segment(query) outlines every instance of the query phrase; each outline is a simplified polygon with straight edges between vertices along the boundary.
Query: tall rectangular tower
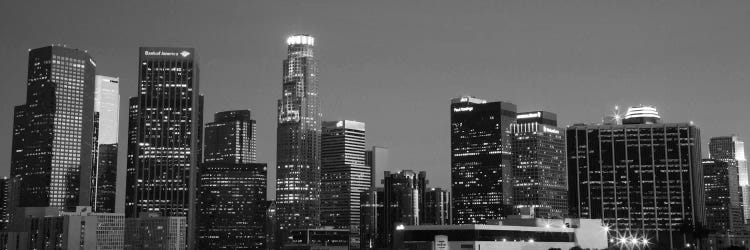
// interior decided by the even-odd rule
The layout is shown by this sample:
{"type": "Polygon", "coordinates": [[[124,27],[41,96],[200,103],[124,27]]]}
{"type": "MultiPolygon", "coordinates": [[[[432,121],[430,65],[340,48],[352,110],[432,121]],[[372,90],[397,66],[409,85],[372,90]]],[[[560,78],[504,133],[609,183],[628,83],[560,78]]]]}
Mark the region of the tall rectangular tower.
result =
{"type": "Polygon", "coordinates": [[[277,141],[276,213],[280,228],[285,230],[299,228],[314,228],[320,226],[320,196],[321,172],[320,144],[322,115],[318,93],[318,74],[317,61],[314,56],[314,37],[307,35],[294,35],[287,38],[287,57],[283,63],[282,97],[278,100],[277,141]]]}
{"type": "Polygon", "coordinates": [[[199,182],[200,191],[199,200],[199,249],[262,249],[266,246],[265,223],[267,176],[267,163],[255,163],[255,122],[252,118],[249,110],[235,110],[216,113],[214,122],[206,123],[205,136],[205,161],[202,165],[199,182]]]}
{"type": "Polygon", "coordinates": [[[748,172],[747,161],[745,157],[744,145],[744,141],[740,140],[738,136],[734,135],[730,136],[712,137],[709,142],[709,158],[725,162],[737,168],[737,172],[741,195],[741,204],[744,220],[746,221],[750,220],[750,182],[748,177],[749,173],[748,172]]]}
{"type": "Polygon", "coordinates": [[[321,225],[350,229],[358,234],[360,223],[360,196],[370,188],[372,174],[369,167],[365,166],[365,146],[366,142],[365,129],[365,123],[348,120],[322,122],[321,149],[321,225]]]}
{"type": "Polygon", "coordinates": [[[702,163],[705,189],[706,217],[706,227],[709,229],[721,234],[737,234],[745,230],[744,219],[741,208],[739,182],[736,166],[719,160],[708,159],[704,159],[702,163]]]}
{"type": "Polygon", "coordinates": [[[174,216],[187,217],[188,231],[188,246],[194,247],[196,210],[195,205],[198,164],[201,160],[202,117],[203,97],[199,95],[198,69],[195,58],[195,53],[192,48],[140,47],[139,54],[138,96],[130,99],[128,159],[126,189],[126,217],[137,217],[142,212],[154,212],[164,216],[174,216]]]}
{"type": "Polygon", "coordinates": [[[568,181],[569,187],[569,212],[572,218],[602,219],[614,233],[630,237],[647,238],[654,243],[653,247],[669,249],[681,248],[687,244],[695,244],[695,240],[685,230],[705,221],[704,187],[701,155],[700,132],[696,126],[688,123],[659,123],[659,116],[655,109],[650,107],[629,108],[622,125],[591,125],[577,124],[567,128],[568,181]]]}
{"type": "Polygon", "coordinates": [[[119,112],[120,103],[119,86],[119,78],[99,75],[96,75],[96,84],[94,108],[95,125],[94,134],[94,157],[92,177],[92,207],[97,212],[115,213],[116,187],[117,174],[119,173],[117,159],[118,154],[119,112]]]}
{"type": "Polygon", "coordinates": [[[378,146],[374,146],[369,150],[365,150],[365,165],[369,167],[372,174],[371,177],[371,189],[375,189],[377,182],[377,175],[378,171],[383,171],[389,169],[388,163],[389,161],[389,152],[388,148],[378,146]]]}
{"type": "Polygon", "coordinates": [[[557,127],[557,117],[554,113],[543,111],[517,113],[516,122],[511,125],[511,130],[513,134],[512,149],[514,162],[513,171],[513,203],[516,210],[529,212],[538,218],[564,218],[567,214],[567,195],[565,141],[565,135],[561,128],[557,127]]]}
{"type": "Polygon", "coordinates": [[[451,180],[453,200],[453,224],[482,224],[493,219],[499,219],[510,214],[512,206],[512,165],[510,124],[516,121],[516,107],[513,103],[501,102],[491,102],[467,96],[453,99],[451,106],[451,180]]]}
{"type": "Polygon", "coordinates": [[[11,196],[19,199],[12,202],[19,207],[51,207],[73,209],[78,205],[86,206],[90,204],[93,127],[95,78],[95,63],[85,51],[58,46],[48,46],[29,51],[28,74],[26,104],[15,107],[11,177],[18,181],[11,196]]]}

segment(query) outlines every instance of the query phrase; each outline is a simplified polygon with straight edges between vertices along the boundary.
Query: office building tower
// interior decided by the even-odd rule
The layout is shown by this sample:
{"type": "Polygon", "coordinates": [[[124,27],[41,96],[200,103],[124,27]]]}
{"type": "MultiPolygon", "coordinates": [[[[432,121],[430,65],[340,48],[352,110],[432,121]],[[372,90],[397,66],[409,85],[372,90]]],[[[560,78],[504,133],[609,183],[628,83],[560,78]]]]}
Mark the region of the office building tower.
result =
{"type": "Polygon", "coordinates": [[[205,124],[205,141],[204,162],[213,162],[217,161],[235,163],[251,163],[256,162],[256,121],[252,119],[250,110],[235,110],[216,113],[214,117],[215,122],[205,124]]]}
{"type": "Polygon", "coordinates": [[[196,204],[198,164],[201,160],[202,119],[203,99],[199,92],[198,69],[193,48],[141,47],[139,50],[138,95],[130,99],[128,161],[126,187],[126,216],[130,218],[138,216],[142,212],[154,212],[166,217],[186,217],[188,226],[188,246],[192,249],[195,243],[196,204]]]}
{"type": "Polygon", "coordinates": [[[389,159],[389,152],[387,148],[378,146],[374,146],[370,149],[365,151],[365,165],[370,167],[371,177],[372,179],[371,184],[371,188],[375,188],[378,179],[377,176],[378,171],[384,171],[389,169],[388,163],[389,159]]]}
{"type": "Polygon", "coordinates": [[[287,57],[283,63],[283,79],[282,96],[278,103],[277,145],[276,212],[280,227],[285,230],[292,228],[313,228],[320,225],[320,192],[321,174],[320,143],[322,114],[320,110],[320,103],[318,93],[318,74],[317,61],[314,56],[314,37],[306,35],[294,35],[287,38],[287,57]]]}
{"type": "Polygon", "coordinates": [[[142,249],[157,250],[182,250],[186,249],[186,233],[187,221],[185,217],[179,216],[160,216],[159,213],[148,213],[144,212],[135,218],[126,218],[125,237],[125,250],[138,250],[142,249]]]}
{"type": "Polygon", "coordinates": [[[511,124],[513,161],[513,199],[514,209],[522,214],[531,214],[538,218],[564,218],[567,214],[567,184],[566,179],[567,175],[565,148],[565,135],[562,129],[558,127],[556,114],[544,111],[518,113],[516,117],[516,123],[511,124]]]}
{"type": "Polygon", "coordinates": [[[205,143],[205,162],[203,163],[199,183],[200,190],[199,201],[199,249],[260,249],[265,247],[266,241],[265,225],[266,211],[267,163],[254,163],[256,159],[255,146],[256,130],[255,121],[251,119],[251,114],[249,110],[237,110],[216,113],[214,122],[206,124],[205,143]]]}
{"type": "Polygon", "coordinates": [[[482,224],[490,220],[499,219],[512,213],[512,171],[511,138],[510,125],[516,120],[516,105],[505,102],[490,102],[472,97],[453,98],[451,106],[451,180],[453,200],[453,224],[482,224]]]}
{"type": "Polygon", "coordinates": [[[360,194],[370,189],[371,173],[369,168],[365,166],[365,124],[361,122],[346,120],[341,121],[325,121],[322,126],[321,147],[321,220],[322,226],[331,226],[335,228],[346,228],[359,226],[360,217],[359,212],[360,194]]]}
{"type": "Polygon", "coordinates": [[[381,219],[384,222],[380,236],[388,240],[387,246],[391,246],[394,230],[399,225],[420,225],[420,210],[423,209],[424,197],[428,182],[425,171],[402,170],[398,172],[385,171],[382,182],[383,186],[383,193],[384,210],[381,219]]]}
{"type": "Polygon", "coordinates": [[[7,176],[3,176],[5,177],[0,178],[0,231],[6,231],[9,220],[9,196],[10,180],[7,176]]]}
{"type": "Polygon", "coordinates": [[[276,206],[275,201],[271,200],[266,202],[265,219],[266,249],[279,249],[280,247],[276,238],[278,231],[278,222],[276,216],[276,206]]]}
{"type": "Polygon", "coordinates": [[[710,159],[704,159],[702,163],[705,191],[706,226],[708,229],[720,234],[737,233],[744,230],[744,218],[742,212],[740,199],[741,198],[738,175],[736,166],[722,161],[710,159]]]}
{"type": "Polygon", "coordinates": [[[602,219],[613,233],[620,235],[635,235],[651,239],[654,243],[653,247],[673,249],[696,243],[684,229],[699,224],[704,224],[705,214],[703,171],[701,164],[700,131],[696,126],[688,123],[659,123],[660,118],[655,109],[648,107],[638,107],[648,112],[634,112],[628,111],[622,125],[590,125],[576,124],[567,128],[568,179],[569,187],[569,212],[572,218],[593,219],[602,219]]]}
{"type": "Polygon", "coordinates": [[[451,211],[450,192],[441,188],[431,188],[425,192],[420,217],[421,221],[420,224],[425,225],[446,225],[451,224],[451,211]]]}
{"type": "Polygon", "coordinates": [[[731,136],[724,136],[711,138],[708,145],[709,147],[709,158],[711,159],[723,161],[736,167],[738,171],[739,182],[741,193],[741,199],[743,215],[745,221],[750,220],[750,183],[748,179],[748,174],[747,161],[745,157],[744,145],[744,141],[740,140],[738,136],[733,135],[731,136]]]}
{"type": "Polygon", "coordinates": [[[91,194],[91,205],[96,212],[115,213],[115,208],[116,182],[118,173],[117,154],[118,154],[119,112],[120,95],[119,94],[119,78],[99,75],[96,75],[95,79],[94,110],[94,144],[93,161],[91,177],[91,183],[92,187],[91,194]]]}
{"type": "Polygon", "coordinates": [[[382,217],[384,213],[384,192],[383,188],[374,188],[365,192],[361,195],[360,210],[361,217],[360,222],[360,249],[366,249],[383,248],[387,247],[388,241],[380,236],[385,234],[384,230],[390,228],[385,226],[384,227],[385,222],[382,217]]]}
{"type": "Polygon", "coordinates": [[[76,205],[90,205],[90,179],[93,148],[91,142],[93,136],[95,73],[95,63],[85,51],[58,46],[48,46],[29,51],[28,74],[26,104],[15,107],[14,124],[13,151],[11,158],[11,176],[19,181],[18,186],[12,192],[20,194],[17,203],[18,207],[52,207],[73,209],[76,205]]]}
{"type": "Polygon", "coordinates": [[[21,218],[12,223],[17,224],[13,228],[25,228],[24,232],[8,232],[8,239],[6,249],[13,250],[38,249],[76,249],[80,250],[97,249],[109,250],[124,249],[124,233],[125,221],[124,214],[110,213],[95,213],[90,206],[77,206],[73,212],[62,212],[58,209],[53,207],[38,207],[23,209],[21,218]]]}
{"type": "Polygon", "coordinates": [[[117,161],[119,148],[117,143],[112,144],[101,144],[98,146],[96,168],[97,170],[94,174],[94,180],[92,193],[94,194],[93,199],[94,204],[93,208],[95,212],[106,213],[115,213],[116,199],[116,193],[118,169],[117,161]]]}
{"type": "Polygon", "coordinates": [[[246,110],[220,112],[216,114],[214,122],[206,124],[205,143],[205,161],[202,165],[199,183],[200,190],[199,201],[199,249],[264,249],[266,244],[265,225],[266,215],[267,163],[255,163],[255,121],[251,119],[250,111],[246,110]]]}

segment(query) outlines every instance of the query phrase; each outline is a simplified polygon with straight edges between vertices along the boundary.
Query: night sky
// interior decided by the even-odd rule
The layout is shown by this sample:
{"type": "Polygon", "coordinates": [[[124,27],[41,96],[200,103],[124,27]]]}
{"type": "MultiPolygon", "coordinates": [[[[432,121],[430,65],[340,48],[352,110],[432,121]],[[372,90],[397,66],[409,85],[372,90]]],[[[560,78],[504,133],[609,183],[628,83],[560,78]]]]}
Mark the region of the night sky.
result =
{"type": "MultiPolygon", "coordinates": [[[[482,1],[262,1],[1,1],[0,9],[0,83],[0,140],[0,174],[7,175],[10,162],[13,107],[25,102],[28,49],[56,43],[87,50],[98,64],[97,74],[121,77],[121,144],[125,145],[127,99],[136,93],[138,46],[194,46],[200,65],[200,91],[206,96],[205,121],[212,122],[214,112],[233,109],[251,109],[258,124],[258,160],[269,163],[269,186],[273,187],[276,139],[276,102],[281,92],[282,61],[286,52],[285,37],[299,32],[316,36],[316,53],[320,69],[320,90],[324,120],[348,119],[366,122],[368,144],[390,148],[391,170],[406,169],[427,170],[432,187],[450,187],[450,98],[468,94],[487,99],[516,103],[520,111],[545,110],[557,113],[562,127],[578,122],[597,122],[615,106],[646,104],[657,106],[665,122],[695,122],[702,130],[705,156],[709,137],[736,134],[750,141],[750,39],[750,1],[482,1]]],[[[125,150],[122,146],[119,164],[124,164],[125,150]]],[[[378,180],[385,169],[378,169],[378,180]]]]}

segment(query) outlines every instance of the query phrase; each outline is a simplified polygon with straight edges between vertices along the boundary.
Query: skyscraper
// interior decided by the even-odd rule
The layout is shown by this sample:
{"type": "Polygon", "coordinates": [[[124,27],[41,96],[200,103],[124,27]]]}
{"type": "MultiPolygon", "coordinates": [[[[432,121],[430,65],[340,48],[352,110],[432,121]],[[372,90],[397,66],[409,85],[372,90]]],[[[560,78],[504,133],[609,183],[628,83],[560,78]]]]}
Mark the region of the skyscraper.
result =
{"type": "Polygon", "coordinates": [[[365,151],[365,165],[370,167],[372,182],[370,187],[374,189],[377,183],[377,175],[378,171],[383,171],[390,168],[388,166],[389,156],[389,152],[388,148],[378,146],[374,146],[370,149],[365,151]]]}
{"type": "Polygon", "coordinates": [[[722,161],[710,159],[704,159],[702,163],[705,189],[706,223],[707,228],[721,234],[736,234],[744,230],[744,218],[742,212],[740,199],[741,197],[736,166],[722,161]]]}
{"type": "Polygon", "coordinates": [[[26,104],[15,107],[13,146],[11,169],[11,177],[19,181],[12,192],[23,195],[10,195],[19,199],[13,202],[20,207],[51,207],[73,209],[78,205],[88,206],[90,202],[93,127],[95,76],[95,63],[85,51],[58,46],[48,46],[29,51],[28,74],[26,104]]]}
{"type": "Polygon", "coordinates": [[[120,95],[119,94],[119,78],[99,75],[96,75],[96,84],[94,108],[94,121],[95,125],[94,134],[94,160],[92,170],[92,206],[96,212],[115,213],[116,183],[118,172],[117,156],[118,154],[119,112],[120,95]]]}
{"type": "Polygon", "coordinates": [[[382,183],[384,185],[383,192],[383,204],[384,210],[382,216],[379,220],[383,221],[382,227],[379,227],[379,237],[382,237],[388,241],[387,246],[391,246],[394,232],[397,225],[419,225],[421,221],[420,218],[420,210],[423,209],[425,192],[428,182],[425,171],[402,170],[398,172],[385,171],[382,183]]]}
{"type": "Polygon", "coordinates": [[[215,114],[215,122],[205,124],[205,149],[204,154],[205,162],[222,162],[245,163],[251,163],[256,162],[256,121],[252,119],[250,110],[235,110],[219,112],[215,114]]]}
{"type": "Polygon", "coordinates": [[[317,61],[314,56],[314,37],[307,35],[292,35],[287,40],[287,57],[283,63],[282,97],[278,102],[277,146],[276,213],[280,227],[284,230],[298,228],[312,228],[320,225],[320,201],[321,165],[320,150],[321,122],[322,116],[318,94],[318,74],[317,61]]]}
{"type": "Polygon", "coordinates": [[[246,110],[216,112],[214,122],[206,124],[205,143],[205,161],[202,165],[199,183],[199,249],[263,249],[266,243],[265,226],[266,213],[267,163],[255,163],[255,121],[251,119],[250,111],[246,110]]]}
{"type": "Polygon", "coordinates": [[[389,241],[385,237],[385,230],[389,228],[385,226],[385,221],[383,217],[384,213],[384,188],[373,188],[361,195],[361,203],[360,210],[361,216],[360,223],[360,249],[386,248],[389,241]]]}
{"type": "Polygon", "coordinates": [[[511,124],[512,137],[513,167],[513,200],[514,208],[518,210],[527,210],[537,218],[564,218],[567,214],[567,191],[566,172],[565,135],[561,128],[557,127],[557,119],[556,114],[544,111],[518,113],[516,117],[516,123],[511,124]]]}
{"type": "Polygon", "coordinates": [[[431,188],[425,192],[422,208],[419,210],[422,214],[420,217],[421,221],[420,224],[425,225],[447,225],[451,223],[451,211],[450,192],[441,188],[431,188]]]}
{"type": "Polygon", "coordinates": [[[499,219],[511,213],[512,203],[511,199],[512,191],[512,165],[510,124],[516,121],[516,105],[505,102],[490,102],[472,97],[466,97],[452,99],[451,111],[451,180],[453,199],[453,224],[481,224],[493,219],[499,219]]]}
{"type": "Polygon", "coordinates": [[[332,121],[323,122],[322,131],[321,162],[321,223],[325,226],[332,226],[336,228],[346,228],[359,225],[359,205],[361,193],[370,188],[371,174],[370,169],[365,166],[365,124],[361,122],[346,120],[332,121]]]}
{"type": "Polygon", "coordinates": [[[709,158],[725,162],[737,168],[741,195],[740,199],[742,205],[743,217],[745,221],[750,220],[750,182],[748,179],[748,172],[747,161],[745,157],[744,142],[737,136],[733,135],[731,136],[724,136],[711,138],[708,145],[709,147],[709,158]]]}
{"type": "Polygon", "coordinates": [[[153,212],[165,216],[174,216],[187,217],[188,233],[187,241],[190,248],[194,248],[196,209],[195,205],[198,164],[201,160],[202,114],[203,98],[199,93],[198,67],[195,61],[195,51],[191,48],[142,47],[139,49],[138,96],[130,99],[128,159],[126,189],[126,217],[136,217],[142,212],[153,212]]]}
{"type": "Polygon", "coordinates": [[[593,125],[575,124],[567,128],[568,181],[569,187],[569,207],[571,218],[602,219],[616,235],[630,235],[652,239],[655,243],[654,247],[674,249],[683,247],[688,243],[695,244],[688,233],[684,229],[705,222],[703,172],[701,164],[700,132],[697,127],[688,123],[661,123],[657,110],[648,106],[628,110],[622,125],[593,125]]]}

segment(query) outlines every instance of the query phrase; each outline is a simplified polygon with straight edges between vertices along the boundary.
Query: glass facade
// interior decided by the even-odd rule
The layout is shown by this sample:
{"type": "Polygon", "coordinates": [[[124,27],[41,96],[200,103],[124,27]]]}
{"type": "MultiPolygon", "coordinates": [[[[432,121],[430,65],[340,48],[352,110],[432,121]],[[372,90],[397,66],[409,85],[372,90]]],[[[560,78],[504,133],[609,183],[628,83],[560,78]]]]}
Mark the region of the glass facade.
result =
{"type": "Polygon", "coordinates": [[[591,125],[574,125],[567,128],[568,179],[569,187],[569,211],[572,218],[602,219],[617,235],[642,235],[654,240],[657,247],[672,248],[681,247],[691,240],[684,229],[697,223],[701,223],[705,220],[704,207],[703,173],[701,163],[700,133],[698,127],[685,123],[667,123],[663,124],[591,125]]]}
{"type": "Polygon", "coordinates": [[[513,159],[513,203],[516,210],[522,214],[531,214],[538,218],[565,218],[567,214],[567,188],[566,173],[565,134],[563,129],[557,127],[556,114],[543,111],[518,113],[516,123],[511,124],[513,159]]]}
{"type": "Polygon", "coordinates": [[[282,96],[278,102],[276,192],[276,215],[281,229],[314,228],[320,226],[320,194],[321,172],[320,144],[322,115],[318,93],[318,74],[317,61],[314,56],[314,38],[307,35],[295,35],[287,39],[287,57],[283,63],[283,75],[282,96]]]}
{"type": "Polygon", "coordinates": [[[705,189],[706,223],[707,228],[721,234],[728,233],[732,233],[736,234],[744,230],[744,217],[742,213],[740,189],[736,166],[722,161],[708,159],[704,159],[702,163],[705,189]]]}
{"type": "Polygon", "coordinates": [[[128,160],[126,184],[126,217],[134,217],[143,212],[151,212],[166,216],[179,216],[187,218],[188,229],[188,241],[191,247],[194,240],[196,211],[195,207],[198,164],[201,160],[202,115],[203,97],[199,95],[198,68],[194,59],[195,53],[192,48],[141,47],[139,51],[138,96],[130,99],[128,160]]]}
{"type": "Polygon", "coordinates": [[[256,162],[256,140],[257,136],[256,127],[256,121],[252,119],[250,110],[234,110],[216,113],[214,118],[215,122],[205,124],[205,142],[204,157],[205,162],[213,162],[218,161],[222,162],[243,163],[252,163],[256,162]]]}
{"type": "Polygon", "coordinates": [[[709,149],[709,158],[722,161],[736,167],[738,172],[738,179],[741,191],[741,199],[743,215],[745,222],[750,218],[750,184],[748,180],[748,174],[747,161],[745,157],[744,141],[740,140],[738,136],[722,136],[711,138],[708,145],[709,149]]]}
{"type": "Polygon", "coordinates": [[[93,184],[94,190],[92,190],[94,195],[93,199],[95,211],[103,213],[114,213],[116,204],[116,188],[118,160],[118,144],[100,144],[99,146],[95,177],[95,181],[93,184]]]}
{"type": "Polygon", "coordinates": [[[431,188],[425,192],[423,208],[420,210],[421,216],[421,224],[426,225],[447,225],[451,223],[451,211],[450,192],[440,188],[431,188]]]}
{"type": "Polygon", "coordinates": [[[505,102],[489,102],[471,97],[461,97],[452,100],[451,109],[451,180],[453,199],[453,224],[483,224],[489,220],[501,218],[512,213],[512,169],[511,138],[510,125],[516,120],[516,105],[505,102]]]}
{"type": "Polygon", "coordinates": [[[56,46],[48,46],[29,51],[27,93],[26,104],[15,107],[13,139],[13,150],[11,158],[11,177],[19,181],[13,192],[24,195],[11,195],[19,199],[13,203],[21,207],[55,207],[71,209],[78,205],[90,205],[92,153],[94,149],[91,142],[93,136],[95,73],[95,63],[85,51],[56,46]]]}

